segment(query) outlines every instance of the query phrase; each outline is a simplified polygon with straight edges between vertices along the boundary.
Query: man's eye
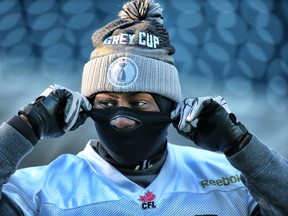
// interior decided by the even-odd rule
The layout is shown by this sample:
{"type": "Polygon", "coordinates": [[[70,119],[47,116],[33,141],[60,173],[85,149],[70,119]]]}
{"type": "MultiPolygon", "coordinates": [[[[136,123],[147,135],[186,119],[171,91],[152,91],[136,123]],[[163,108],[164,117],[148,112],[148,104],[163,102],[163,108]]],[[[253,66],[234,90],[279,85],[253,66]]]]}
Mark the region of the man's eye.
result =
{"type": "Polygon", "coordinates": [[[132,107],[141,107],[147,104],[146,102],[142,101],[136,101],[131,103],[132,107]]]}
{"type": "Polygon", "coordinates": [[[110,101],[99,101],[97,104],[98,107],[105,108],[110,108],[115,107],[115,103],[110,101]]]}

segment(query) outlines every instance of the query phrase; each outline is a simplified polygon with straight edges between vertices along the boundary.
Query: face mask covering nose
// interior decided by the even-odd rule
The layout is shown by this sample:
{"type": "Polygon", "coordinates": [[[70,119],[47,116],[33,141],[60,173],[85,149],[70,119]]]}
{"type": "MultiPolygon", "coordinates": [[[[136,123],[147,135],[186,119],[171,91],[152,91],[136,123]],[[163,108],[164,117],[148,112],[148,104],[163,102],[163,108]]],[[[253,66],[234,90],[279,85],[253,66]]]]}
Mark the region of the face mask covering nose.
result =
{"type": "Polygon", "coordinates": [[[138,164],[151,156],[167,142],[167,132],[169,125],[172,121],[170,118],[170,113],[166,113],[142,111],[132,109],[124,107],[117,107],[119,108],[103,109],[92,109],[89,113],[90,117],[93,119],[100,142],[103,147],[112,158],[120,164],[129,166],[133,166],[138,164]],[[124,129],[120,129],[112,125],[111,126],[111,121],[119,117],[123,117],[135,121],[136,125],[124,129]]]}
{"type": "Polygon", "coordinates": [[[111,119],[110,123],[115,130],[118,130],[124,132],[128,132],[126,131],[137,129],[135,128],[142,124],[141,120],[135,118],[130,116],[124,115],[117,115],[111,119]]]}

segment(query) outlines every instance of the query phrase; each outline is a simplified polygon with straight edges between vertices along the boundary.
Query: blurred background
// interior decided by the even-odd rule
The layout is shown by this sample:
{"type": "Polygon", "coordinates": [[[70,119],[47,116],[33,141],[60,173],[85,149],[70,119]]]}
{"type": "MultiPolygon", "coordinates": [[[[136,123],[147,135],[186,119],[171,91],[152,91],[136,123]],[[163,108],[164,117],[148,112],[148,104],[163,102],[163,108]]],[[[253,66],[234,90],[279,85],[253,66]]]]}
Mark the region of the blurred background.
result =
{"type": "MultiPolygon", "coordinates": [[[[157,0],[164,8],[164,22],[170,34],[172,42],[176,49],[175,61],[180,73],[180,77],[182,85],[183,97],[214,95],[219,94],[225,98],[230,108],[237,116],[240,121],[270,147],[276,150],[284,157],[288,158],[288,114],[288,0],[157,0]]],[[[72,89],[80,92],[83,65],[88,61],[92,48],[91,37],[94,31],[109,22],[117,18],[117,14],[122,8],[122,0],[19,0],[0,0],[0,119],[2,123],[18,112],[19,108],[31,101],[51,84],[56,83],[72,89]]],[[[41,140],[30,154],[21,162],[20,167],[46,164],[61,154],[66,153],[74,154],[82,150],[89,139],[97,137],[92,120],[88,120],[84,125],[74,132],[69,132],[59,139],[41,140]]],[[[181,138],[171,126],[168,141],[183,145],[192,145],[189,141],[181,138]]]]}

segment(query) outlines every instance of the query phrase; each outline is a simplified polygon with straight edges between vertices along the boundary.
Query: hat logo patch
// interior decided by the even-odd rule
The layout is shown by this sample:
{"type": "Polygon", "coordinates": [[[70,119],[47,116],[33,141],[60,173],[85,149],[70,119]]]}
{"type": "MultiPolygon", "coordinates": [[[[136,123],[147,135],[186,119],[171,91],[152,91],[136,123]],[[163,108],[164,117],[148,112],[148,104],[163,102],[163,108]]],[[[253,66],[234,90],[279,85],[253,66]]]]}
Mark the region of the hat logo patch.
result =
{"type": "Polygon", "coordinates": [[[138,68],[136,64],[132,59],[125,57],[121,57],[112,62],[108,69],[107,76],[107,77],[109,81],[113,86],[120,87],[125,87],[130,85],[134,83],[136,80],[138,76],[138,68]]]}

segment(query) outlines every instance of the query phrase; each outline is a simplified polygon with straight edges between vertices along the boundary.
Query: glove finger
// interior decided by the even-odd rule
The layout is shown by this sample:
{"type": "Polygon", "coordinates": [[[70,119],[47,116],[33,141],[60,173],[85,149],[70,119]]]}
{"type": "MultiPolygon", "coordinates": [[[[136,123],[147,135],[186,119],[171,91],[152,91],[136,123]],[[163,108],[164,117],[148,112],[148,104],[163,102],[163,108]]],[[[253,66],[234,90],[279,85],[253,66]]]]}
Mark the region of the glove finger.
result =
{"type": "Polygon", "coordinates": [[[90,107],[91,109],[91,103],[89,108],[89,101],[83,96],[80,93],[71,91],[67,89],[64,90],[64,91],[66,98],[67,102],[66,100],[65,115],[66,113],[65,119],[67,122],[69,118],[70,119],[75,118],[75,115],[78,116],[79,111],[83,110],[81,109],[88,110],[90,107]]]}
{"type": "Polygon", "coordinates": [[[176,106],[175,110],[172,111],[170,117],[173,121],[174,120],[177,119],[180,115],[181,107],[182,103],[178,103],[177,108],[176,106]]]}
{"type": "Polygon", "coordinates": [[[70,117],[65,119],[65,124],[66,122],[64,129],[65,132],[69,130],[74,126],[77,121],[78,117],[79,119],[80,106],[77,106],[77,108],[72,110],[71,108],[70,113],[71,113],[70,117]]]}
{"type": "Polygon", "coordinates": [[[66,108],[68,113],[65,119],[66,125],[65,129],[66,131],[70,130],[75,126],[73,125],[78,125],[76,128],[83,124],[85,121],[87,117],[86,118],[82,118],[80,115],[80,113],[86,113],[83,111],[88,111],[92,109],[92,106],[86,97],[77,92],[67,92],[68,97],[67,102],[66,108]],[[77,122],[80,121],[83,120],[83,122],[77,122]]]}
{"type": "Polygon", "coordinates": [[[92,105],[87,98],[81,95],[82,99],[81,100],[81,109],[88,111],[90,111],[92,109],[92,105]]]}
{"type": "Polygon", "coordinates": [[[226,111],[229,115],[231,112],[230,108],[229,108],[225,99],[221,96],[217,96],[219,95],[213,97],[214,102],[215,101],[221,105],[226,111]]]}
{"type": "Polygon", "coordinates": [[[88,113],[85,111],[81,111],[83,112],[80,112],[77,120],[75,124],[71,127],[70,127],[66,129],[72,131],[77,129],[79,126],[83,125],[88,117],[88,113]]]}
{"type": "Polygon", "coordinates": [[[58,84],[55,84],[51,85],[40,94],[39,97],[42,96],[46,97],[51,94],[51,92],[55,91],[56,89],[60,89],[61,86],[57,85],[58,84]]]}
{"type": "MultiPolygon", "coordinates": [[[[67,123],[68,126],[66,130],[71,130],[71,131],[76,129],[77,128],[85,122],[88,116],[89,115],[85,112],[88,111],[90,111],[92,109],[92,105],[91,104],[88,100],[88,99],[81,95],[80,94],[81,98],[80,106],[76,105],[77,109],[75,109],[70,119],[71,121],[67,123]]],[[[79,100],[78,101],[79,103],[79,100]]]]}
{"type": "Polygon", "coordinates": [[[77,114],[77,110],[79,110],[80,104],[80,102],[78,96],[76,94],[65,89],[64,92],[66,98],[65,115],[65,121],[67,124],[69,120],[70,122],[73,117],[74,119],[75,114],[77,114]]]}
{"type": "Polygon", "coordinates": [[[198,118],[199,115],[203,110],[205,106],[206,104],[207,106],[208,101],[212,99],[212,97],[208,96],[210,97],[200,97],[195,99],[194,102],[193,106],[186,118],[186,121],[191,122],[198,118]]]}
{"type": "Polygon", "coordinates": [[[193,106],[193,104],[194,98],[189,98],[184,100],[181,108],[180,119],[178,126],[179,129],[182,130],[183,130],[184,127],[185,129],[186,124],[190,124],[190,121],[187,121],[187,117],[189,114],[193,106]]]}
{"type": "Polygon", "coordinates": [[[185,125],[181,131],[183,131],[185,133],[190,133],[191,131],[194,127],[193,128],[192,124],[187,124],[189,123],[185,124],[185,125]]]}
{"type": "Polygon", "coordinates": [[[65,118],[65,124],[66,122],[65,131],[66,131],[70,130],[75,124],[76,123],[79,116],[79,114],[81,110],[81,99],[79,99],[74,93],[71,105],[69,106],[67,102],[66,109],[68,112],[66,117],[65,118]]]}
{"type": "Polygon", "coordinates": [[[194,136],[197,130],[197,128],[190,124],[186,124],[186,126],[182,129],[184,130],[179,130],[179,128],[176,128],[179,134],[185,137],[186,138],[191,140],[194,141],[194,137],[196,136],[194,136]]]}

